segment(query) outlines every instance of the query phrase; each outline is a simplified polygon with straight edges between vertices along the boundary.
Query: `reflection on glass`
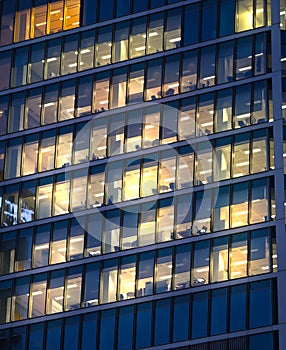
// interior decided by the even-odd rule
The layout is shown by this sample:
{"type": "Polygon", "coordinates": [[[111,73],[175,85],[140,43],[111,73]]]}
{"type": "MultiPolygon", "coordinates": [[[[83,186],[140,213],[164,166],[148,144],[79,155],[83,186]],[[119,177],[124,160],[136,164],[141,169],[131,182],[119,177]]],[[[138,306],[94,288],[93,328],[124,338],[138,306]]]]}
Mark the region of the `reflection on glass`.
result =
{"type": "Polygon", "coordinates": [[[168,241],[174,239],[174,208],[173,201],[168,199],[164,200],[161,200],[157,218],[157,231],[156,240],[157,242],[161,242],[168,241]]]}
{"type": "Polygon", "coordinates": [[[220,237],[222,238],[214,239],[212,249],[212,263],[211,265],[212,269],[211,274],[212,282],[218,282],[223,281],[228,279],[228,237],[220,237]]]}
{"type": "Polygon", "coordinates": [[[63,311],[64,288],[64,273],[63,269],[58,271],[52,271],[51,273],[49,287],[48,291],[47,306],[47,313],[50,314],[61,312],[63,311]]]}
{"type": "Polygon", "coordinates": [[[31,289],[30,313],[29,317],[34,317],[41,316],[45,314],[46,289],[47,287],[47,274],[39,274],[33,276],[33,281],[31,289]]]}
{"type": "Polygon", "coordinates": [[[103,267],[101,271],[101,275],[100,294],[101,299],[100,301],[101,303],[105,303],[109,302],[116,301],[117,280],[118,268],[118,263],[117,259],[114,259],[110,260],[104,261],[103,267]]]}
{"type": "Polygon", "coordinates": [[[179,246],[176,248],[175,261],[174,280],[174,284],[173,288],[177,290],[190,287],[190,273],[191,265],[190,267],[191,261],[191,247],[188,243],[188,245],[179,246]]]}
{"type": "Polygon", "coordinates": [[[66,286],[65,297],[65,310],[71,310],[78,309],[80,306],[81,296],[82,274],[82,267],[80,266],[68,269],[66,286]]]}
{"type": "Polygon", "coordinates": [[[215,189],[214,196],[215,200],[213,212],[213,231],[218,231],[226,229],[230,228],[229,227],[229,200],[230,202],[229,193],[230,191],[229,186],[224,186],[222,187],[217,188],[219,189],[215,189]]]}
{"type": "Polygon", "coordinates": [[[22,277],[24,278],[20,278],[16,279],[14,290],[14,294],[12,298],[11,313],[11,320],[14,321],[22,320],[27,318],[29,293],[30,293],[29,288],[29,277],[22,277]]]}
{"type": "Polygon", "coordinates": [[[247,258],[248,254],[247,237],[247,233],[240,233],[242,234],[237,234],[232,236],[231,238],[230,261],[230,279],[239,278],[247,276],[247,258]]]}
{"type": "Polygon", "coordinates": [[[202,95],[200,97],[199,106],[197,114],[197,118],[196,122],[197,126],[197,132],[198,136],[204,135],[208,135],[212,133],[213,133],[213,126],[214,104],[214,97],[212,93],[208,94],[202,95]]]}
{"type": "Polygon", "coordinates": [[[163,249],[158,251],[157,261],[156,286],[156,293],[160,293],[164,292],[169,291],[171,290],[172,272],[172,251],[169,247],[169,249],[163,249]]]}
{"type": "Polygon", "coordinates": [[[136,265],[135,256],[129,256],[127,257],[123,257],[121,261],[121,267],[119,281],[119,300],[130,299],[135,297],[135,279],[136,265]]]}
{"type": "Polygon", "coordinates": [[[193,271],[192,280],[192,286],[196,286],[206,284],[209,282],[209,241],[203,241],[195,244],[194,251],[193,271]]]}
{"type": "Polygon", "coordinates": [[[250,252],[249,275],[255,275],[263,273],[271,272],[270,257],[270,250],[271,246],[269,232],[267,229],[262,230],[258,230],[251,232],[250,252]]]}
{"type": "Polygon", "coordinates": [[[150,204],[143,204],[142,207],[142,211],[140,217],[140,221],[138,231],[138,240],[139,246],[143,246],[148,245],[155,243],[155,234],[156,224],[155,226],[156,211],[153,207],[150,208],[150,204]]]}
{"type": "Polygon", "coordinates": [[[231,209],[231,218],[232,222],[230,226],[235,227],[246,225],[248,224],[248,212],[249,214],[248,207],[248,183],[244,183],[240,184],[235,184],[233,187],[233,195],[231,209]]]}
{"type": "Polygon", "coordinates": [[[54,187],[54,192],[53,211],[53,215],[60,215],[66,213],[68,213],[69,209],[70,184],[70,181],[69,174],[65,175],[66,174],[60,174],[62,175],[57,175],[57,178],[54,187]]]}

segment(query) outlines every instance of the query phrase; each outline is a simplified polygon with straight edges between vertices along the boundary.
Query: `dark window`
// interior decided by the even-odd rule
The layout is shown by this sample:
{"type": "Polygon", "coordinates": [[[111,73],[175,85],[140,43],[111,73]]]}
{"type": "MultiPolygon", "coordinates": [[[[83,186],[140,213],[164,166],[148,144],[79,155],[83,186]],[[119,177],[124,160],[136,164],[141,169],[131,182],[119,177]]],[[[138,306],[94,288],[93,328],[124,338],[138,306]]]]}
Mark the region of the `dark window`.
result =
{"type": "Polygon", "coordinates": [[[221,334],[226,332],[227,309],[227,290],[228,289],[224,288],[222,289],[214,290],[212,293],[211,317],[211,335],[221,334]]]}
{"type": "Polygon", "coordinates": [[[44,324],[42,323],[38,324],[31,325],[29,335],[29,350],[38,350],[43,348],[44,329],[44,324]]]}
{"type": "Polygon", "coordinates": [[[82,11],[81,9],[82,15],[82,24],[85,25],[91,24],[96,22],[97,6],[98,1],[92,0],[83,0],[85,1],[81,1],[82,11]]]}
{"type": "Polygon", "coordinates": [[[192,309],[192,338],[199,338],[207,336],[208,316],[208,293],[206,292],[202,292],[204,293],[200,293],[194,294],[193,298],[192,309]]]}
{"type": "Polygon", "coordinates": [[[165,299],[167,300],[156,301],[155,320],[154,342],[154,344],[157,345],[164,344],[169,342],[170,330],[170,299],[165,299]]]}
{"type": "Polygon", "coordinates": [[[215,0],[205,0],[207,1],[203,1],[202,18],[202,41],[208,40],[216,37],[216,27],[217,7],[217,1],[215,0]]]}
{"type": "Polygon", "coordinates": [[[225,36],[234,33],[234,29],[235,11],[235,0],[221,0],[220,5],[220,16],[219,25],[220,23],[219,34],[221,36],[225,36]]]}
{"type": "Polygon", "coordinates": [[[189,327],[189,305],[190,303],[189,296],[184,296],[180,297],[174,299],[173,323],[173,340],[174,342],[188,339],[189,327]]]}
{"type": "MultiPolygon", "coordinates": [[[[261,334],[250,336],[249,339],[249,350],[258,350],[256,349],[263,350],[270,350],[274,349],[273,344],[274,346],[273,337],[273,333],[263,333],[265,334],[261,334]]],[[[275,349],[277,349],[276,346],[275,349]]]]}
{"type": "Polygon", "coordinates": [[[114,348],[114,339],[115,319],[115,309],[111,310],[107,310],[103,312],[102,312],[101,316],[100,335],[100,339],[99,350],[103,350],[112,349],[114,348]]]}
{"type": "Polygon", "coordinates": [[[270,279],[265,281],[255,282],[250,285],[250,288],[249,323],[250,328],[255,328],[263,326],[272,325],[272,302],[271,283],[270,279]]]}
{"type": "Polygon", "coordinates": [[[96,348],[97,330],[97,314],[95,313],[91,313],[93,314],[88,314],[83,317],[82,333],[81,337],[82,337],[81,345],[81,349],[88,350],[93,350],[96,348]]]}
{"type": "Polygon", "coordinates": [[[127,350],[132,349],[133,339],[133,333],[134,311],[134,306],[130,306],[128,307],[120,308],[119,310],[118,331],[118,349],[123,350],[127,350]]]}
{"type": "Polygon", "coordinates": [[[100,21],[102,21],[113,18],[113,12],[114,4],[114,0],[100,0],[100,21]]]}
{"type": "Polygon", "coordinates": [[[61,330],[62,320],[54,320],[56,321],[52,321],[48,322],[47,326],[46,337],[46,350],[60,350],[61,348],[61,330]]]}
{"type": "Polygon", "coordinates": [[[79,317],[71,317],[66,319],[65,323],[64,338],[64,345],[63,349],[66,350],[74,350],[78,349],[78,344],[79,338],[78,340],[79,328],[79,321],[80,321],[79,317]]]}
{"type": "Polygon", "coordinates": [[[236,331],[244,330],[246,327],[246,285],[242,285],[240,286],[233,286],[230,290],[230,313],[229,320],[230,318],[230,323],[229,327],[231,332],[236,331]]]}
{"type": "Polygon", "coordinates": [[[150,303],[145,303],[143,304],[139,304],[137,309],[137,313],[136,334],[136,348],[141,348],[146,347],[151,345],[151,330],[152,308],[152,304],[150,303]]]}

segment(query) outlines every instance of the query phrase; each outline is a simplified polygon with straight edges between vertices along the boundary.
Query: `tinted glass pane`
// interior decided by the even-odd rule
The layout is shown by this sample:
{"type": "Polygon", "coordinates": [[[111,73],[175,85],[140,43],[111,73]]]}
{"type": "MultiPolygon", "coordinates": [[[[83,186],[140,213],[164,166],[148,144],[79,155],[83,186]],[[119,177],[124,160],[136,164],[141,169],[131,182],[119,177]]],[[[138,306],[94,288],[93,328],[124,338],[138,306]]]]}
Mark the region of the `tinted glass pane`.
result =
{"type": "Polygon", "coordinates": [[[264,350],[272,350],[273,348],[274,343],[273,340],[273,333],[263,333],[265,334],[261,334],[250,336],[249,341],[249,350],[257,350],[255,349],[264,350]]]}
{"type": "Polygon", "coordinates": [[[154,341],[155,345],[164,344],[168,342],[169,341],[170,329],[170,300],[168,299],[166,300],[158,301],[156,302],[155,319],[155,326],[154,341]]]}
{"type": "Polygon", "coordinates": [[[100,343],[99,348],[100,350],[113,349],[114,347],[114,339],[115,319],[115,310],[109,310],[102,312],[101,316],[100,333],[100,343]]]}
{"type": "Polygon", "coordinates": [[[250,301],[249,309],[250,307],[249,324],[250,328],[255,328],[272,324],[272,302],[271,283],[270,279],[265,281],[257,282],[250,285],[250,301]]]}
{"type": "Polygon", "coordinates": [[[60,350],[61,348],[61,326],[62,322],[61,320],[58,320],[54,321],[48,322],[47,329],[46,350],[60,350]]]}
{"type": "Polygon", "coordinates": [[[239,286],[235,286],[230,289],[230,331],[234,331],[243,330],[246,328],[246,285],[243,285],[239,286]]]}
{"type": "Polygon", "coordinates": [[[88,314],[84,316],[83,320],[82,329],[82,337],[81,348],[85,350],[93,350],[96,348],[97,328],[97,314],[95,313],[91,313],[93,314],[88,314]]]}
{"type": "Polygon", "coordinates": [[[151,344],[151,330],[152,308],[152,304],[150,303],[146,303],[144,304],[139,304],[137,309],[137,313],[136,334],[136,348],[140,348],[152,345],[151,344]]]}
{"type": "Polygon", "coordinates": [[[134,307],[133,306],[129,307],[119,308],[118,331],[118,349],[123,350],[127,350],[132,349],[133,335],[133,331],[134,311],[134,307]]]}
{"type": "Polygon", "coordinates": [[[75,317],[71,318],[67,318],[65,323],[64,338],[64,350],[74,350],[78,349],[78,343],[79,325],[79,321],[80,321],[79,317],[75,317]]]}
{"type": "Polygon", "coordinates": [[[173,323],[173,340],[174,342],[188,339],[189,327],[189,305],[190,303],[189,296],[184,296],[180,297],[174,299],[173,323]]]}
{"type": "Polygon", "coordinates": [[[43,345],[44,328],[44,324],[42,323],[39,324],[31,325],[30,329],[29,346],[29,350],[37,350],[42,349],[43,345]]]}
{"type": "Polygon", "coordinates": [[[226,332],[227,309],[227,289],[226,288],[222,289],[214,290],[212,294],[211,319],[211,335],[219,334],[222,333],[226,332]]]}
{"type": "Polygon", "coordinates": [[[208,314],[208,294],[209,293],[205,292],[204,293],[200,293],[194,294],[193,298],[192,309],[192,338],[198,338],[207,336],[208,314]]]}

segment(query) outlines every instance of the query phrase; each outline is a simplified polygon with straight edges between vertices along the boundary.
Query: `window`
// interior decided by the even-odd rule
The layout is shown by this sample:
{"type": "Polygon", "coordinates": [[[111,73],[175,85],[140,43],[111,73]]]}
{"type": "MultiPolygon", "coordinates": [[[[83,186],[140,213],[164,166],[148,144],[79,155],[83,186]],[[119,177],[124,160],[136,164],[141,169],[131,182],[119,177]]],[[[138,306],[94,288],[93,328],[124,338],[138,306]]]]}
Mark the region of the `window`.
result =
{"type": "Polygon", "coordinates": [[[148,303],[138,304],[137,308],[136,333],[136,348],[138,348],[147,347],[151,345],[152,323],[152,303],[150,302],[148,303]]]}
{"type": "Polygon", "coordinates": [[[174,9],[176,10],[172,10],[168,11],[167,20],[165,31],[165,50],[167,50],[175,48],[179,48],[181,45],[181,9],[174,9]]]}
{"type": "Polygon", "coordinates": [[[40,126],[41,122],[42,93],[42,89],[34,89],[28,91],[28,95],[26,101],[26,112],[24,125],[25,129],[29,129],[31,128],[40,126]]]}
{"type": "Polygon", "coordinates": [[[119,282],[119,300],[131,299],[135,297],[135,281],[136,263],[135,256],[128,256],[126,257],[122,257],[121,262],[121,266],[119,282]]]}
{"type": "Polygon", "coordinates": [[[200,88],[203,88],[211,86],[215,84],[215,77],[216,79],[215,70],[215,46],[209,46],[202,49],[201,50],[201,54],[200,75],[200,88]]]}
{"type": "Polygon", "coordinates": [[[82,274],[82,268],[83,267],[79,266],[78,267],[70,268],[68,269],[66,285],[65,296],[65,307],[64,305],[65,310],[72,310],[76,309],[80,307],[81,297],[82,274]]]}
{"type": "Polygon", "coordinates": [[[209,241],[203,241],[195,244],[194,248],[193,267],[192,286],[196,286],[206,284],[209,282],[209,253],[210,255],[209,248],[209,241]]]}
{"type": "Polygon", "coordinates": [[[215,201],[213,211],[213,231],[218,231],[226,229],[230,228],[229,227],[229,210],[230,194],[230,190],[229,186],[224,186],[216,189],[215,188],[214,195],[214,199],[215,201]]]}
{"type": "Polygon", "coordinates": [[[29,292],[30,294],[29,287],[29,283],[30,277],[24,277],[16,279],[14,289],[12,300],[11,309],[11,320],[14,321],[22,320],[27,318],[28,314],[28,308],[29,292]]]}
{"type": "Polygon", "coordinates": [[[149,23],[149,27],[147,33],[147,44],[148,52],[149,54],[159,52],[163,50],[163,28],[164,20],[163,15],[164,14],[160,13],[158,14],[154,14],[150,16],[149,23]]]}
{"type": "Polygon", "coordinates": [[[61,333],[62,319],[58,320],[56,320],[47,322],[46,339],[46,349],[49,350],[60,350],[61,342],[61,333]]]}
{"type": "Polygon", "coordinates": [[[39,134],[34,134],[26,137],[26,141],[23,148],[22,171],[22,175],[27,175],[32,174],[37,172],[38,164],[38,160],[39,134]]]}
{"type": "Polygon", "coordinates": [[[146,27],[147,19],[148,18],[144,17],[142,18],[134,19],[132,23],[131,31],[130,36],[130,58],[141,57],[139,56],[145,55],[146,49],[146,27]]]}
{"type": "Polygon", "coordinates": [[[191,255],[191,247],[188,243],[188,245],[185,245],[176,247],[175,259],[174,276],[174,282],[173,289],[177,289],[176,290],[190,287],[190,283],[191,255]]]}
{"type": "Polygon", "coordinates": [[[247,235],[246,233],[242,233],[240,234],[232,235],[231,237],[230,260],[230,277],[231,279],[243,277],[247,276],[247,266],[248,252],[247,235]]]}
{"type": "Polygon", "coordinates": [[[220,288],[222,289],[213,290],[212,292],[211,313],[211,335],[221,334],[226,332],[227,312],[227,289],[225,288],[220,288]]]}
{"type": "Polygon", "coordinates": [[[137,280],[138,278],[137,295],[138,297],[143,296],[145,296],[153,294],[153,287],[154,265],[154,253],[152,250],[151,252],[141,253],[139,256],[139,264],[137,268],[137,280]]]}
{"type": "Polygon", "coordinates": [[[199,338],[207,336],[208,332],[207,328],[208,324],[208,295],[207,291],[202,293],[197,293],[193,294],[192,307],[192,320],[195,320],[195,322],[192,322],[192,338],[199,338]]]}
{"type": "Polygon", "coordinates": [[[155,314],[154,335],[154,344],[157,345],[161,344],[165,344],[169,342],[170,332],[170,299],[165,299],[167,300],[160,300],[156,301],[155,306],[155,314]]]}
{"type": "Polygon", "coordinates": [[[223,138],[216,141],[214,164],[214,181],[218,181],[230,178],[231,156],[231,138],[227,137],[229,138],[223,138]]]}
{"type": "Polygon", "coordinates": [[[52,228],[51,246],[50,263],[53,264],[64,262],[67,260],[67,228],[67,222],[63,221],[61,222],[55,223],[53,227],[52,228]]]}
{"type": "Polygon", "coordinates": [[[246,183],[240,183],[242,184],[237,184],[233,185],[233,194],[231,210],[231,214],[232,222],[231,226],[236,227],[246,225],[248,224],[248,184],[246,183]]]}
{"type": "Polygon", "coordinates": [[[18,209],[19,184],[17,184],[13,185],[7,186],[6,190],[3,195],[3,202],[2,223],[2,227],[5,227],[15,225],[18,223],[18,216],[19,218],[18,209]]]}
{"type": "MultiPolygon", "coordinates": [[[[103,267],[101,271],[101,280],[100,289],[101,303],[105,303],[109,302],[116,301],[117,281],[118,267],[118,263],[117,259],[114,259],[110,260],[104,261],[103,267]]],[[[102,350],[106,349],[106,347],[102,347],[102,350]]]]}
{"type": "Polygon", "coordinates": [[[47,274],[45,273],[43,274],[38,274],[33,276],[33,280],[31,288],[31,292],[30,311],[30,317],[34,317],[41,316],[45,314],[46,289],[47,287],[47,274]]]}
{"type": "Polygon", "coordinates": [[[232,128],[232,108],[233,104],[232,99],[232,92],[231,88],[226,90],[222,90],[217,92],[217,99],[215,115],[215,131],[218,132],[228,130],[232,128]]]}
{"type": "Polygon", "coordinates": [[[228,279],[228,258],[229,260],[228,253],[228,237],[222,237],[213,240],[212,253],[212,263],[211,265],[212,269],[211,274],[212,278],[212,282],[218,282],[223,281],[228,279]]]}
{"type": "Polygon", "coordinates": [[[230,331],[238,331],[246,329],[246,302],[247,294],[246,285],[240,285],[236,286],[232,286],[230,290],[230,312],[229,310],[230,316],[230,331]]]}
{"type": "Polygon", "coordinates": [[[44,70],[43,72],[44,64],[44,52],[45,48],[44,43],[41,43],[36,45],[32,45],[31,50],[31,54],[29,68],[28,78],[28,82],[32,83],[37,82],[43,80],[43,76],[44,70]]]}
{"type": "Polygon", "coordinates": [[[61,312],[63,311],[64,288],[64,272],[63,270],[60,270],[56,271],[52,271],[50,275],[50,281],[48,293],[49,297],[47,300],[47,313],[50,314],[61,312]]]}
{"type": "Polygon", "coordinates": [[[114,44],[112,48],[113,49],[112,58],[113,63],[116,62],[120,62],[125,60],[128,59],[128,47],[129,27],[129,22],[124,22],[115,25],[114,44]]]}

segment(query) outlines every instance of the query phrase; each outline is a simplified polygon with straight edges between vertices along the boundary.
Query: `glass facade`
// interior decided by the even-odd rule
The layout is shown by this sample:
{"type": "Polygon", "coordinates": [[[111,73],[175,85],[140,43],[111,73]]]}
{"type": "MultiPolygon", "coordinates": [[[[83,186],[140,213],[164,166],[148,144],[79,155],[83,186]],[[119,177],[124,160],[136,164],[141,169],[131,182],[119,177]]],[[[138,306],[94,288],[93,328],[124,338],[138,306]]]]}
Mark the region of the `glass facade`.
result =
{"type": "Polygon", "coordinates": [[[283,279],[284,271],[286,168],[284,161],[286,154],[286,61],[285,1],[234,0],[4,0],[0,2],[0,348],[4,350],[110,350],[149,349],[228,350],[277,350],[286,348],[286,336],[283,332],[286,287],[283,279]]]}

